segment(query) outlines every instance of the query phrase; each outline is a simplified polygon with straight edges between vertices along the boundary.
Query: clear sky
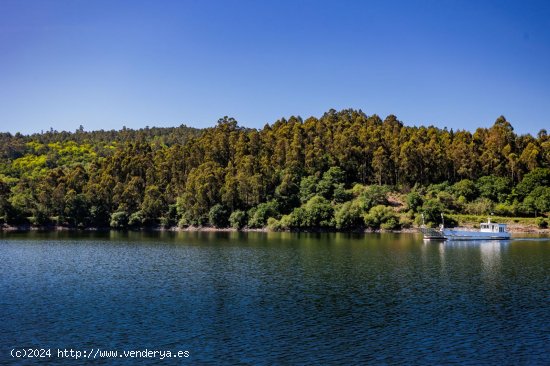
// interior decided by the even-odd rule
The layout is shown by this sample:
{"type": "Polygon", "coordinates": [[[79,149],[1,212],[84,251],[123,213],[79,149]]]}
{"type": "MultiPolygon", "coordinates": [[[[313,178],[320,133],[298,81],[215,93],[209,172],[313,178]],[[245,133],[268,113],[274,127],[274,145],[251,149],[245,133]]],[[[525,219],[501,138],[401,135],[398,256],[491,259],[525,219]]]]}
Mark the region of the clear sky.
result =
{"type": "Polygon", "coordinates": [[[236,118],[242,126],[259,127],[290,115],[321,116],[327,109],[361,108],[366,114],[395,115],[406,124],[468,129],[491,126],[499,115],[504,115],[519,133],[535,134],[542,128],[550,129],[550,1],[480,1],[424,0],[408,1],[294,0],[156,1],[0,0],[0,131],[31,133],[50,129],[75,131],[82,124],[85,130],[187,125],[198,127],[213,126],[224,114],[236,118]]]}

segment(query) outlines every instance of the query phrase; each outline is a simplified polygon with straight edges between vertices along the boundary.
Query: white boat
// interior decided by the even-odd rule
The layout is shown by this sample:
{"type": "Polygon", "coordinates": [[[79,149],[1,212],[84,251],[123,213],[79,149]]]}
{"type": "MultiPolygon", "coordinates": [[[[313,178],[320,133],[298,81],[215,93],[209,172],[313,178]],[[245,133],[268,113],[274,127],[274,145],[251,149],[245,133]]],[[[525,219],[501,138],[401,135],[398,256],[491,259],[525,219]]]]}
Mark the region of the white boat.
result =
{"type": "Polygon", "coordinates": [[[507,224],[491,223],[490,217],[486,223],[480,223],[480,228],[478,231],[461,229],[457,230],[453,229],[445,228],[443,223],[438,229],[432,228],[428,228],[423,225],[420,229],[424,236],[424,240],[505,240],[510,239],[511,235],[507,230],[507,224]]]}

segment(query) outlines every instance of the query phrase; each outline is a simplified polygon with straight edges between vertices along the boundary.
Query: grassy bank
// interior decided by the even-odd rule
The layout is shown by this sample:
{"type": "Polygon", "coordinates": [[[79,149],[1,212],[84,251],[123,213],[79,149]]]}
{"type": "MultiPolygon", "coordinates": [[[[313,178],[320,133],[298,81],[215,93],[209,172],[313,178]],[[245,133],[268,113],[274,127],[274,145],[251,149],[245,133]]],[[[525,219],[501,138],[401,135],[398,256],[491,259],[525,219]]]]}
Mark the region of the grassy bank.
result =
{"type": "MultiPolygon", "coordinates": [[[[491,221],[493,222],[504,223],[508,225],[508,230],[513,233],[527,232],[540,233],[550,233],[549,228],[539,228],[539,222],[540,218],[513,217],[497,216],[491,216],[491,221]]],[[[487,215],[477,215],[453,214],[448,216],[450,216],[458,222],[459,226],[469,228],[479,228],[479,223],[487,221],[488,217],[487,215]]]]}

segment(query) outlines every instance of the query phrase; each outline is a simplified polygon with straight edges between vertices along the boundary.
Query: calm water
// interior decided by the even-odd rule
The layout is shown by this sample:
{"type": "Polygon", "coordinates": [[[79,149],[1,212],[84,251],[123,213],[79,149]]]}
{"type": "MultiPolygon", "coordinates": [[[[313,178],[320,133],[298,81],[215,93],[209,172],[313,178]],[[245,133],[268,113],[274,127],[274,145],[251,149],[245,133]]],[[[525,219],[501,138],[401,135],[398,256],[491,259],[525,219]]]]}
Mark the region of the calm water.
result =
{"type": "MultiPolygon", "coordinates": [[[[0,363],[22,363],[8,356],[13,347],[51,348],[53,357],[25,363],[81,364],[85,361],[57,357],[56,349],[153,350],[190,351],[189,359],[139,359],[141,364],[372,364],[550,365],[550,239],[514,240],[506,242],[424,244],[418,235],[381,234],[376,235],[259,233],[210,233],[104,234],[32,233],[27,234],[0,234],[0,363]]],[[[120,358],[89,361],[95,364],[136,364],[137,360],[120,358]]]]}

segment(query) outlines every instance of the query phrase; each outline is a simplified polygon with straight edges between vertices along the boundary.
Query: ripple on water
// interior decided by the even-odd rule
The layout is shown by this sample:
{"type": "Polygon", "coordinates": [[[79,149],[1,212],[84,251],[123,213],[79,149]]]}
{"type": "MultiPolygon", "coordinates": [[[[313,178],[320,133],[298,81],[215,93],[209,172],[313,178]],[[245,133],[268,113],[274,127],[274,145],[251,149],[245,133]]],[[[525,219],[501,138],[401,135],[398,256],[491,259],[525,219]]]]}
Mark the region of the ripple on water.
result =
{"type": "Polygon", "coordinates": [[[115,240],[65,239],[21,240],[0,239],[0,312],[3,316],[0,328],[1,360],[5,358],[5,349],[17,346],[76,348],[189,350],[195,363],[296,364],[337,364],[360,363],[405,364],[549,364],[550,325],[549,272],[550,242],[543,240],[493,245],[471,245],[425,244],[411,236],[277,235],[253,234],[249,236],[226,237],[214,235],[177,238],[167,237],[115,240]]]}

